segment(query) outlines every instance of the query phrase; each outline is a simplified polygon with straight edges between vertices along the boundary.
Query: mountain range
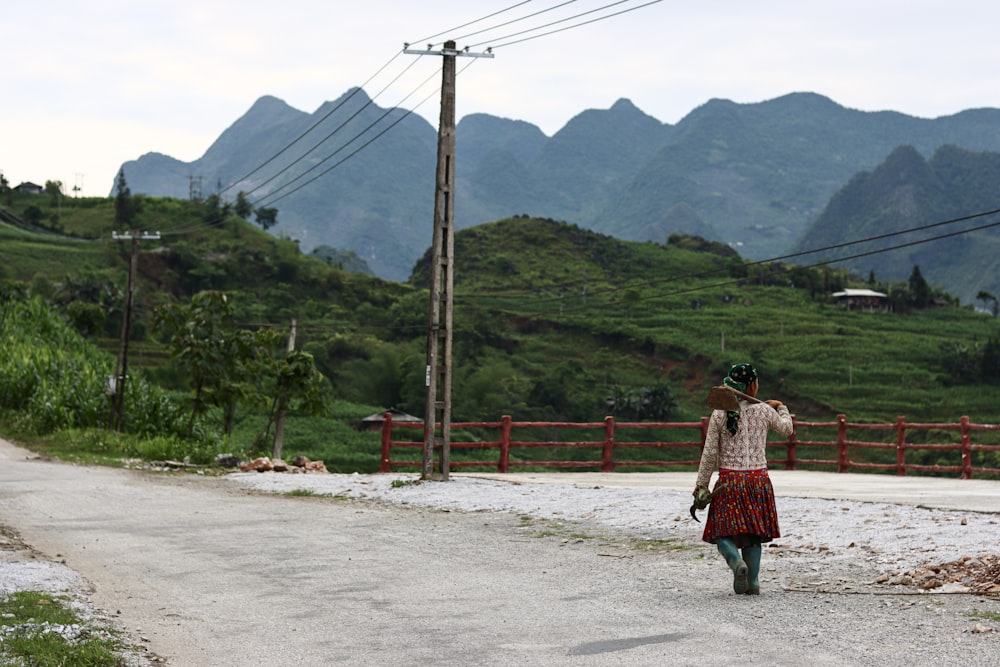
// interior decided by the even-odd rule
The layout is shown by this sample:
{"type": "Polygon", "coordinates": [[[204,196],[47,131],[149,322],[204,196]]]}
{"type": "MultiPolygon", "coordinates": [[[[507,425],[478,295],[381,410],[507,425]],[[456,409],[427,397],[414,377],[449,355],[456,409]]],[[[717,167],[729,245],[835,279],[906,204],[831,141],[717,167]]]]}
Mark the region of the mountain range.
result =
{"type": "Polygon", "coordinates": [[[833,198],[797,244],[796,252],[839,246],[831,250],[802,256],[800,264],[837,259],[862,277],[873,275],[880,280],[905,278],[916,265],[930,283],[942,286],[968,304],[974,301],[981,290],[997,296],[1000,289],[1000,152],[973,152],[953,146],[942,146],[927,160],[912,145],[899,146],[875,170],[857,173],[833,198]]]}
{"type": "MultiPolygon", "coordinates": [[[[455,225],[458,229],[523,214],[568,222],[622,239],[664,242],[672,232],[692,234],[731,245],[746,259],[773,258],[828,238],[848,239],[861,211],[847,224],[832,200],[861,173],[874,174],[899,157],[893,152],[905,145],[915,156],[936,156],[945,145],[975,153],[1000,151],[1000,109],[974,109],[935,119],[919,118],[892,111],[868,112],[848,109],[816,93],[795,93],[748,105],[713,98],[673,125],[661,122],[621,98],[608,109],[583,111],[550,137],[528,122],[475,113],[461,118],[456,129],[455,225]]],[[[361,88],[354,88],[308,115],[271,96],[261,97],[194,162],[186,163],[155,152],[121,165],[132,193],[186,198],[216,193],[232,201],[241,190],[255,206],[278,208],[278,225],[271,231],[298,240],[304,252],[324,245],[356,253],[380,277],[403,282],[431,241],[437,132],[425,119],[401,108],[380,109],[361,88]]],[[[898,209],[890,224],[907,229],[932,214],[898,209]]],[[[941,201],[933,214],[948,218],[972,212],[941,201]]],[[[906,277],[895,268],[878,276],[892,280],[906,277]]]]}

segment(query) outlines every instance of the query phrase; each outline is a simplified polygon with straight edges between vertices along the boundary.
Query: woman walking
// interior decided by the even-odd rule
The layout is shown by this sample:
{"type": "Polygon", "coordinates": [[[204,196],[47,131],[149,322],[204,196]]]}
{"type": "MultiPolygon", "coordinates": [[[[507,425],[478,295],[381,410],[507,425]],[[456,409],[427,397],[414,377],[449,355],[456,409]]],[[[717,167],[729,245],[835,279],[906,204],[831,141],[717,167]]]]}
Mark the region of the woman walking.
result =
{"type": "MultiPolygon", "coordinates": [[[[737,411],[714,410],[710,418],[705,445],[702,453],[694,495],[696,503],[702,506],[711,499],[702,540],[716,545],[734,574],[733,586],[735,593],[756,595],[760,593],[759,576],[762,544],[780,536],[773,489],[768,475],[765,450],[768,431],[772,429],[785,436],[792,434],[793,423],[787,407],[777,399],[755,404],[741,399],[737,411]],[[712,496],[708,491],[711,475],[718,469],[719,475],[712,496]]],[[[754,398],[760,389],[757,371],[749,362],[733,365],[723,383],[754,398]]]]}

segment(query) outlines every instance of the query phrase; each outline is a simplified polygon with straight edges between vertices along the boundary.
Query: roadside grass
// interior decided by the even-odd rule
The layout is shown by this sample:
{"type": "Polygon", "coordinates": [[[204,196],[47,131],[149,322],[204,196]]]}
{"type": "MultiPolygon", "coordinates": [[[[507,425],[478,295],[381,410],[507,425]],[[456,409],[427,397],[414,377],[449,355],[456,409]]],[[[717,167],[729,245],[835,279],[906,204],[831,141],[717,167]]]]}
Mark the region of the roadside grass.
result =
{"type": "Polygon", "coordinates": [[[10,593],[0,600],[0,664],[22,664],[34,667],[62,667],[68,665],[83,667],[118,667],[123,664],[120,652],[123,646],[110,629],[88,623],[67,607],[64,599],[44,593],[28,591],[10,593]]]}
{"type": "Polygon", "coordinates": [[[290,497],[313,497],[318,495],[314,490],[310,489],[302,489],[301,488],[287,491],[281,494],[290,497]]]}

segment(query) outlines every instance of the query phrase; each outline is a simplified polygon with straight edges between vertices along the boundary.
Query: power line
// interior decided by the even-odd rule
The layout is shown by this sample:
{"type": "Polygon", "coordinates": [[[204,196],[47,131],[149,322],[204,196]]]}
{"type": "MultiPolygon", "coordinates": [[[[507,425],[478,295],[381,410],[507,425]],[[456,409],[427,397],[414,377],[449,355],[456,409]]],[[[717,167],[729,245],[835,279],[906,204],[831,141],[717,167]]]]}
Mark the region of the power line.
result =
{"type": "MultiPolygon", "coordinates": [[[[343,158],[298,186],[272,199],[265,197],[266,201],[265,205],[271,205],[309,185],[339,166],[343,164],[415,112],[422,105],[439,92],[440,87],[425,97],[412,109],[408,110],[384,129],[343,158]]],[[[350,143],[359,138],[391,112],[390,108],[385,114],[352,139],[350,143]]],[[[475,60],[472,60],[457,73],[460,74],[469,68],[475,60]]],[[[346,144],[333,154],[324,159],[320,164],[327,161],[348,144],[346,144]]],[[[290,183],[301,178],[304,174],[293,179],[290,183]]],[[[434,76],[439,72],[435,72],[432,76],[434,76]]],[[[284,188],[288,184],[281,186],[284,188]]]]}
{"type": "MultiPolygon", "coordinates": [[[[383,93],[394,83],[408,71],[413,67],[416,61],[413,61],[378,93],[375,98],[371,98],[332,131],[326,135],[298,157],[269,178],[245,193],[247,196],[262,188],[289,170],[304,159],[315,150],[341,130],[352,120],[362,113],[365,109],[374,104],[374,99],[383,93]]],[[[355,88],[351,95],[324,116],[324,119],[328,118],[334,112],[341,108],[346,101],[362,88],[355,88]]],[[[327,160],[359,137],[361,135],[357,135],[353,138],[344,144],[333,153],[322,160],[319,164],[327,160]]],[[[426,79],[417,89],[427,83],[426,79]]],[[[319,123],[315,123],[310,130],[316,127],[319,123]]],[[[304,137],[305,133],[298,138],[304,137]]],[[[304,172],[308,173],[311,169],[304,172]]]]}
{"type": "MultiPolygon", "coordinates": [[[[469,45],[469,49],[489,44],[494,49],[505,47],[558,33],[562,32],[604,20],[640,9],[660,2],[663,0],[652,0],[643,4],[625,9],[578,23],[521,39],[497,44],[493,40],[469,45]]],[[[620,0],[595,9],[539,26],[500,37],[495,41],[500,41],[526,34],[597,12],[631,0],[620,0]]]]}
{"type": "MultiPolygon", "coordinates": [[[[387,69],[392,62],[401,55],[402,51],[396,53],[360,86],[353,89],[350,94],[281,149],[245,175],[237,179],[221,190],[220,194],[227,192],[240,183],[245,181],[285,153],[302,140],[326,120],[341,108],[380,74],[387,69]]],[[[259,185],[249,192],[254,192],[267,183],[272,181],[300,161],[325,141],[330,138],[346,124],[345,122],[319,142],[288,165],[278,171],[263,183],[259,185]]],[[[526,0],[452,29],[457,30],[488,19],[530,2],[526,0]]],[[[370,98],[366,107],[374,102],[391,85],[413,66],[415,60],[398,75],[378,94],[370,98]]],[[[424,42],[445,33],[439,33],[417,41],[424,42]]]]}
{"type": "Polygon", "coordinates": [[[242,177],[237,179],[221,191],[220,194],[231,189],[236,185],[244,181],[272,162],[288,150],[322,123],[345,104],[377,76],[383,71],[401,54],[398,51],[361,86],[356,88],[345,98],[288,144],[276,153],[248,173],[242,177]]]}
{"type": "Polygon", "coordinates": [[[456,42],[467,39],[470,37],[494,30],[498,28],[517,23],[554,10],[576,2],[578,0],[567,0],[567,1],[516,19],[502,23],[455,38],[456,42]]]}
{"type": "MultiPolygon", "coordinates": [[[[398,109],[395,107],[390,107],[383,112],[381,116],[341,145],[334,151],[312,166],[290,180],[284,183],[275,190],[261,197],[259,201],[268,200],[266,204],[260,205],[269,205],[288,196],[293,192],[299,191],[302,187],[297,187],[286,193],[276,197],[277,193],[303,178],[308,174],[314,171],[334,157],[353,143],[362,137],[370,130],[380,123],[390,114],[398,109]]],[[[410,115],[424,103],[428,100],[430,95],[422,100],[412,109],[403,113],[404,114],[387,128],[375,136],[376,139],[395,126],[410,115]]],[[[409,92],[400,102],[405,102],[412,95],[425,86],[432,79],[437,76],[438,72],[434,72],[418,86],[409,92]]],[[[333,132],[324,137],[320,144],[332,137],[334,133],[342,128],[364,110],[368,106],[365,105],[346,120],[333,132]]],[[[333,168],[341,164],[346,160],[341,160],[332,167],[319,173],[316,177],[305,182],[303,186],[307,185],[327,173],[333,168]]],[[[351,153],[347,157],[351,157],[360,152],[360,149],[351,153]]],[[[288,169],[286,169],[271,177],[270,181],[288,169]]],[[[367,146],[373,142],[368,140],[361,148],[367,146]]],[[[431,95],[438,91],[435,90],[431,95]]]]}
{"type": "MultiPolygon", "coordinates": [[[[417,44],[426,42],[431,39],[434,39],[441,36],[464,28],[483,21],[516,8],[523,5],[527,4],[532,0],[524,0],[506,8],[493,13],[475,20],[435,34],[412,42],[417,44]]],[[[574,2],[577,0],[570,0],[574,2]]]]}
{"type": "MultiPolygon", "coordinates": [[[[223,192],[230,189],[240,182],[245,180],[288,150],[303,138],[345,103],[355,94],[389,66],[388,65],[399,55],[398,53],[384,65],[359,89],[355,89],[349,97],[345,99],[336,107],[329,112],[321,119],[315,123],[298,137],[276,154],[264,162],[256,169],[223,190],[223,192]]],[[[513,42],[509,42],[503,45],[505,46],[530,39],[534,39],[591,23],[639,9],[661,1],[662,0],[654,0],[654,1],[599,17],[557,30],[513,42]]],[[[536,31],[553,25],[585,16],[632,0],[617,0],[619,1],[604,5],[598,8],[577,14],[558,21],[545,24],[501,38],[504,39],[514,36],[536,31]]],[[[264,185],[274,180],[296,164],[330,138],[338,131],[342,129],[344,123],[325,138],[316,144],[311,148],[290,164],[280,170],[263,183],[255,187],[253,191],[257,190],[264,185]]],[[[573,3],[577,0],[570,0],[525,16],[518,19],[499,24],[490,28],[472,33],[469,36],[496,29],[496,28],[522,21],[573,3]]],[[[483,21],[526,4],[526,2],[520,2],[493,13],[470,22],[465,23],[451,30],[457,30],[483,21]]],[[[323,164],[342,150],[347,145],[360,138],[357,136],[332,154],[328,155],[321,160],[319,164],[323,164]]],[[[446,33],[442,32],[422,40],[416,40],[416,44],[446,33]]],[[[307,173],[317,168],[320,165],[314,165],[307,173]]],[[[271,193],[262,198],[263,200],[271,196],[275,193],[271,193]]],[[[293,182],[301,177],[305,174],[301,174],[292,181],[293,182]]],[[[357,151],[351,153],[349,157],[357,154],[357,151]]],[[[334,166],[338,166],[344,162],[340,161],[334,166]]],[[[287,193],[279,198],[283,198],[291,193],[287,193]]],[[[368,102],[373,103],[377,96],[368,102]]],[[[371,142],[367,142],[365,146],[370,145],[371,142]]],[[[295,188],[293,192],[298,190],[301,188],[295,188]]],[[[395,78],[398,79],[400,75],[395,78]]]]}

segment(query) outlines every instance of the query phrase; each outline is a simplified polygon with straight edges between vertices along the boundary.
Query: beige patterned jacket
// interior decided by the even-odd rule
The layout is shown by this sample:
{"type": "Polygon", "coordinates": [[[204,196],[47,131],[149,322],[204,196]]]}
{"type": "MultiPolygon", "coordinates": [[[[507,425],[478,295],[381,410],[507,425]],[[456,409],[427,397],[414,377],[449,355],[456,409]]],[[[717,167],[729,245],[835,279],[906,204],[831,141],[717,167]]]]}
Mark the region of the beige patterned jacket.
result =
{"type": "Polygon", "coordinates": [[[777,410],[765,403],[751,403],[740,400],[741,414],[736,435],[732,436],[725,427],[726,411],[715,410],[710,417],[705,446],[701,458],[697,480],[697,487],[708,488],[712,473],[720,468],[738,470],[753,470],[767,467],[765,449],[768,431],[772,429],[784,436],[791,435],[793,428],[793,423],[787,407],[781,404],[777,410]]]}

